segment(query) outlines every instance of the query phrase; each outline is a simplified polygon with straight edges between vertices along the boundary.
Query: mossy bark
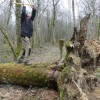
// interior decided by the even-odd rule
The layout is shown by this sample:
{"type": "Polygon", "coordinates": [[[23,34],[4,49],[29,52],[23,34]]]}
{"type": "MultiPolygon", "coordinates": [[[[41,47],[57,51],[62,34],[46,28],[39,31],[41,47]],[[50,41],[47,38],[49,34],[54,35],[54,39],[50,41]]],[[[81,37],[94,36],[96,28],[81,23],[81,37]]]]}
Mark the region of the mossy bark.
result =
{"type": "Polygon", "coordinates": [[[62,59],[63,53],[64,41],[62,38],[60,41],[59,39],[59,45],[60,55],[60,59],[62,59]]]}
{"type": "Polygon", "coordinates": [[[13,54],[14,58],[16,58],[16,56],[17,56],[15,51],[14,48],[14,47],[11,42],[8,36],[6,31],[0,26],[0,30],[2,34],[3,34],[9,45],[13,54]]]}
{"type": "MultiPolygon", "coordinates": [[[[16,4],[16,13],[15,11],[16,17],[16,28],[17,42],[16,52],[17,58],[19,56],[21,49],[21,35],[20,37],[21,31],[21,5],[18,5],[16,4]]],[[[21,2],[21,0],[16,0],[16,3],[22,3],[21,2]]]]}
{"type": "Polygon", "coordinates": [[[25,66],[22,64],[12,64],[8,63],[10,64],[0,64],[0,83],[7,83],[19,85],[26,86],[30,86],[30,85],[34,86],[43,87],[48,85],[49,83],[50,78],[48,74],[48,70],[45,66],[47,65],[43,64],[45,65],[38,65],[40,66],[36,65],[29,66],[25,66]]]}
{"type": "Polygon", "coordinates": [[[69,41],[65,42],[65,46],[66,52],[64,59],[59,62],[64,64],[57,64],[60,65],[64,65],[58,80],[57,81],[59,90],[60,98],[62,100],[89,100],[88,94],[89,92],[94,90],[97,85],[97,79],[94,73],[90,73],[91,69],[90,69],[92,66],[93,72],[95,71],[93,70],[97,68],[95,66],[99,65],[100,61],[100,44],[94,41],[86,41],[87,29],[87,24],[90,17],[90,14],[88,14],[81,20],[80,25],[80,31],[78,31],[75,29],[74,28],[74,33],[72,37],[69,41]],[[88,60],[88,61],[85,60],[89,59],[88,60]],[[92,62],[91,60],[92,58],[92,62]],[[89,65],[86,65],[87,64],[89,65]]]}

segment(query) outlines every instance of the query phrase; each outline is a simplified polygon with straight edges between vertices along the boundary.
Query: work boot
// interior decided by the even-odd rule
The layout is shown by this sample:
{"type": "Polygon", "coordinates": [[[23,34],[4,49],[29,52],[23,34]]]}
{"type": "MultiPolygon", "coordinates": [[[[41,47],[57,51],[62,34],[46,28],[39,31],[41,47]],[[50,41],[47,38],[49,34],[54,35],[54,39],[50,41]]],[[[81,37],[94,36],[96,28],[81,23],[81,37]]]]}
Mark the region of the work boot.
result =
{"type": "Polygon", "coordinates": [[[33,65],[32,64],[32,63],[28,61],[26,61],[23,63],[27,66],[33,65]]]}
{"type": "Polygon", "coordinates": [[[23,63],[24,62],[25,54],[25,49],[22,49],[20,54],[20,58],[19,56],[17,63],[23,63]]]}

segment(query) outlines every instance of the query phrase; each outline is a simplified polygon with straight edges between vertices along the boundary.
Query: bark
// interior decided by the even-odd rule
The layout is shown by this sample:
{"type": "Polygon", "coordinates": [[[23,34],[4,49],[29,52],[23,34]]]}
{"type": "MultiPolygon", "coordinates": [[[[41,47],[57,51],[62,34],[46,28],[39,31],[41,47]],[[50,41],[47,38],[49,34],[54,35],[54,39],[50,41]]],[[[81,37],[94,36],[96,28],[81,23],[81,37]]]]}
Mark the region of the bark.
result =
{"type": "Polygon", "coordinates": [[[43,87],[48,86],[51,78],[50,75],[52,74],[49,74],[53,72],[52,71],[50,72],[51,71],[47,68],[45,68],[49,65],[47,64],[48,65],[44,64],[39,63],[41,64],[34,64],[31,66],[26,66],[22,64],[8,63],[10,64],[0,64],[0,83],[12,84],[24,86],[30,86],[30,85],[34,86],[43,87]]]}
{"type": "Polygon", "coordinates": [[[53,15],[52,28],[52,38],[53,36],[52,43],[55,44],[56,43],[56,39],[55,30],[56,16],[56,6],[54,2],[54,0],[53,1],[53,15]]]}
{"type": "Polygon", "coordinates": [[[98,31],[97,37],[98,35],[98,40],[100,40],[100,18],[99,20],[98,31]]]}
{"type": "MultiPolygon", "coordinates": [[[[21,31],[21,5],[18,5],[16,4],[16,13],[15,11],[16,17],[16,31],[17,39],[17,43],[16,52],[17,56],[19,56],[21,49],[21,35],[20,37],[21,31]]],[[[16,0],[16,3],[22,3],[21,2],[21,0],[16,0]]]]}
{"type": "Polygon", "coordinates": [[[53,6],[53,13],[52,18],[53,16],[52,21],[52,43],[55,44],[56,42],[56,32],[55,34],[56,30],[56,7],[60,0],[58,0],[56,3],[55,0],[52,0],[53,6]]]}
{"type": "Polygon", "coordinates": [[[72,6],[73,18],[74,28],[76,26],[75,17],[75,4],[74,0],[72,0],[72,6]]]}
{"type": "Polygon", "coordinates": [[[80,55],[83,55],[81,57],[83,59],[82,65],[87,67],[87,66],[92,66],[95,71],[97,67],[96,66],[100,66],[100,44],[96,40],[93,40],[93,41],[86,41],[84,45],[84,48],[82,48],[83,53],[80,52],[81,53],[80,55]],[[87,57],[87,59],[86,58],[87,57]],[[84,53],[84,54],[83,54],[84,53]]]}
{"type": "Polygon", "coordinates": [[[62,38],[60,41],[59,39],[59,45],[60,57],[60,61],[62,59],[63,53],[64,41],[62,38]]]}

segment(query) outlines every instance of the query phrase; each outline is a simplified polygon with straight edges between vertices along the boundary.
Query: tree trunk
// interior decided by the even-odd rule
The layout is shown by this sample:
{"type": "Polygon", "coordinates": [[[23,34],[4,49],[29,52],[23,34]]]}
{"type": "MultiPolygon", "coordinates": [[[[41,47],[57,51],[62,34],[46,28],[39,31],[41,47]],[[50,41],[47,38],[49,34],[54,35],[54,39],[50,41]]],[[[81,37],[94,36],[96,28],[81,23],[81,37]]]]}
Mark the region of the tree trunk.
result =
{"type": "Polygon", "coordinates": [[[42,63],[38,64],[34,64],[31,66],[26,66],[22,64],[14,64],[16,63],[10,64],[10,63],[8,64],[0,64],[0,83],[6,83],[19,85],[24,86],[28,86],[32,85],[33,86],[44,87],[49,85],[50,79],[51,78],[50,75],[52,74],[49,74],[53,72],[51,71],[50,73],[50,69],[45,67],[49,66],[49,64],[40,64],[42,63]]]}
{"type": "Polygon", "coordinates": [[[99,17],[99,21],[98,30],[98,34],[97,35],[99,41],[100,39],[100,19],[99,17]]]}
{"type": "Polygon", "coordinates": [[[52,34],[53,38],[52,39],[52,43],[55,44],[56,42],[56,40],[55,30],[56,18],[56,7],[54,3],[54,0],[53,1],[53,14],[52,27],[52,34]]]}
{"type": "Polygon", "coordinates": [[[3,29],[1,26],[0,29],[1,33],[5,36],[4,37],[7,41],[10,47],[13,54],[14,58],[16,58],[16,53],[12,44],[10,40],[9,39],[8,35],[7,34],[3,29]]]}
{"type": "MultiPolygon", "coordinates": [[[[15,11],[16,17],[16,32],[17,38],[17,42],[16,53],[18,57],[21,50],[21,35],[20,37],[21,31],[21,5],[16,4],[16,13],[15,11]]],[[[16,3],[21,3],[21,0],[16,0],[16,3]]]]}
{"type": "Polygon", "coordinates": [[[52,23],[52,43],[55,44],[56,42],[56,32],[55,34],[56,30],[56,10],[57,4],[58,4],[60,0],[56,1],[57,0],[52,0],[53,5],[52,3],[53,6],[53,13],[52,18],[53,16],[52,23]]]}
{"type": "Polygon", "coordinates": [[[75,17],[75,5],[74,0],[72,0],[72,6],[73,18],[74,28],[76,26],[75,17]]]}

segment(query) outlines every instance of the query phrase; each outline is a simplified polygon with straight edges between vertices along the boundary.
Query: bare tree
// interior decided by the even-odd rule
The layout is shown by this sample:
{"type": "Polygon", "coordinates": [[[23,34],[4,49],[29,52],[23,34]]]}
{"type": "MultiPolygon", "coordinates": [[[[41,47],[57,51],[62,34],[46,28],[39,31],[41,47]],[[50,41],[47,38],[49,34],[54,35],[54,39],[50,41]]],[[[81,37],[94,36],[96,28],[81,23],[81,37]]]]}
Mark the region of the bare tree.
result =
{"type": "MultiPolygon", "coordinates": [[[[21,35],[20,37],[21,29],[21,5],[16,4],[16,13],[15,11],[16,19],[16,31],[17,39],[17,43],[16,54],[19,55],[21,48],[21,35]]],[[[16,3],[21,3],[21,0],[16,0],[16,3]]]]}
{"type": "Polygon", "coordinates": [[[60,0],[57,1],[53,0],[52,1],[53,5],[52,3],[53,7],[53,13],[52,17],[53,15],[52,26],[52,34],[53,38],[52,43],[55,44],[56,42],[55,27],[56,23],[56,7],[60,0]]]}
{"type": "Polygon", "coordinates": [[[75,4],[74,0],[72,0],[72,6],[73,18],[74,28],[76,26],[75,17],[75,4]]]}

